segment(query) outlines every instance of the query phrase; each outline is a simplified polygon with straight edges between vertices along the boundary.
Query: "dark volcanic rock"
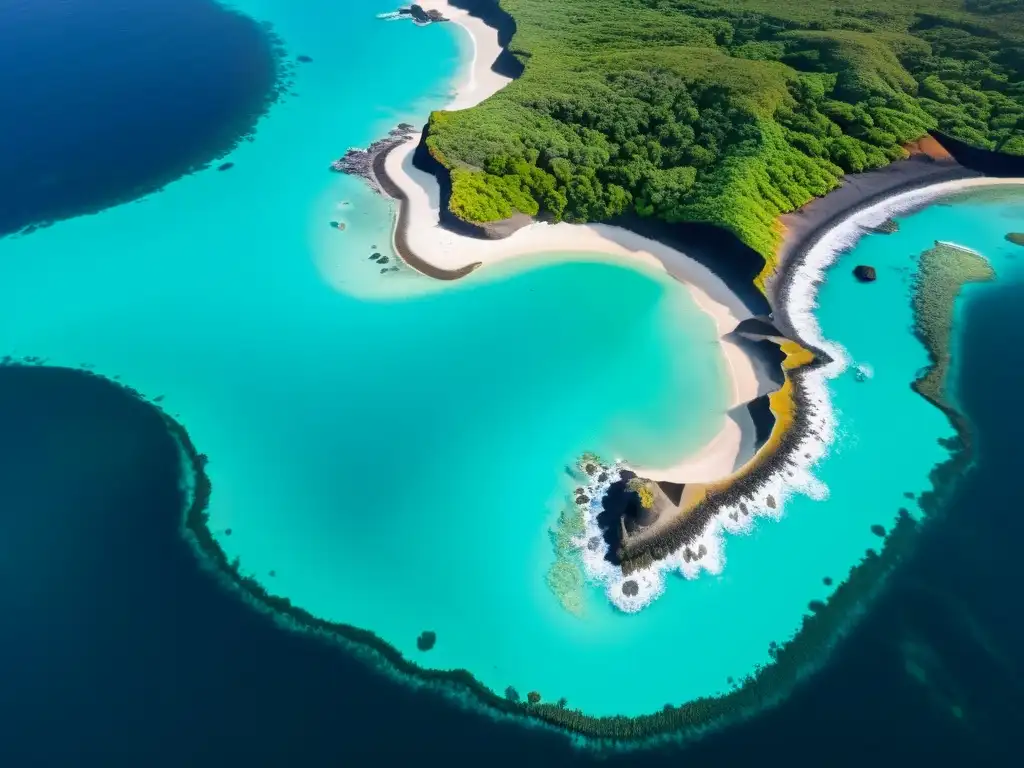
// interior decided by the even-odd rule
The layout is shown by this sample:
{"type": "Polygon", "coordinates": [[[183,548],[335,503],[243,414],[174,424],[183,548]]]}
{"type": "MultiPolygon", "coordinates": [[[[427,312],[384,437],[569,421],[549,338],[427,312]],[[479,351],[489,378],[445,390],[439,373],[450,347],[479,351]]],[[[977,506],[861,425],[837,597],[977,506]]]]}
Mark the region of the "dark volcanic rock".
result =
{"type": "Polygon", "coordinates": [[[420,651],[429,651],[436,645],[436,633],[432,631],[424,631],[417,637],[417,646],[420,651]]]}
{"type": "Polygon", "coordinates": [[[853,273],[857,280],[864,282],[872,282],[876,280],[877,274],[874,267],[867,265],[859,265],[854,268],[853,273]]]}
{"type": "Polygon", "coordinates": [[[417,4],[413,4],[407,7],[403,7],[398,10],[399,15],[409,16],[418,24],[423,25],[438,22],[448,21],[439,10],[426,10],[417,4]]]}
{"type": "Polygon", "coordinates": [[[584,469],[587,475],[592,475],[596,470],[596,466],[591,463],[586,464],[584,469]]]}
{"type": "Polygon", "coordinates": [[[602,483],[607,481],[608,479],[608,473],[606,472],[601,472],[598,477],[598,481],[602,483]]]}
{"type": "Polygon", "coordinates": [[[696,556],[698,560],[702,558],[706,555],[708,551],[705,545],[701,544],[698,548],[697,552],[697,556],[696,556]]]}
{"type": "Polygon", "coordinates": [[[634,580],[631,579],[624,582],[622,586],[622,590],[623,594],[629,597],[633,597],[637,595],[639,591],[638,583],[634,580]]]}
{"type": "Polygon", "coordinates": [[[768,495],[766,501],[766,505],[771,509],[776,509],[777,505],[774,496],[768,495]]]}
{"type": "Polygon", "coordinates": [[[381,154],[404,142],[411,135],[415,132],[415,127],[407,123],[400,123],[397,127],[391,130],[387,136],[372,143],[365,149],[351,148],[340,158],[331,164],[331,170],[361,177],[366,180],[374,191],[382,194],[383,191],[373,169],[374,160],[381,154]]]}

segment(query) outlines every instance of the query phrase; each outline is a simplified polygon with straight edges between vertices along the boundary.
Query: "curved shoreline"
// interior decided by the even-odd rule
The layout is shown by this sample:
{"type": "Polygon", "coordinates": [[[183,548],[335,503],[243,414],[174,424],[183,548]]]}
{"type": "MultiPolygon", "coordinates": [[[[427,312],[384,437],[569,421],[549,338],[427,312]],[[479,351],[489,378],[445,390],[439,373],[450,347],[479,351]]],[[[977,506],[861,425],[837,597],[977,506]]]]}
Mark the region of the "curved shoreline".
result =
{"type": "MultiPolygon", "coordinates": [[[[818,364],[801,364],[799,347],[790,352],[794,365],[786,375],[792,390],[787,394],[796,408],[773,451],[741,478],[731,477],[729,485],[708,498],[693,521],[704,526],[700,537],[730,529],[724,521],[726,494],[739,506],[749,499],[775,511],[782,500],[767,502],[764,483],[774,482],[791,489],[795,455],[809,442],[821,443],[821,455],[828,448],[834,423],[824,383],[847,367],[842,349],[823,339],[812,313],[821,273],[865,234],[864,223],[881,214],[889,215],[925,204],[944,193],[972,186],[1022,182],[964,178],[967,173],[956,172],[955,181],[893,193],[892,189],[836,214],[807,234],[789,239],[788,257],[779,270],[778,307],[804,347],[824,354],[818,364]]],[[[778,647],[773,663],[752,673],[733,691],[721,696],[693,701],[681,707],[639,717],[591,717],[579,712],[544,704],[533,706],[509,703],[464,671],[446,673],[419,667],[398,655],[400,668],[422,680],[440,679],[463,683],[484,700],[501,711],[518,713],[591,738],[633,741],[647,741],[669,733],[683,737],[737,720],[781,700],[806,672],[820,664],[832,643],[847,628],[865,599],[875,593],[899,558],[913,545],[913,532],[917,525],[902,509],[897,521],[886,537],[881,553],[870,550],[825,604],[814,605],[794,637],[778,647]]],[[[936,512],[971,459],[965,419],[947,411],[959,438],[950,444],[950,457],[932,471],[933,490],[921,495],[920,506],[927,512],[936,512]]],[[[345,627],[360,635],[359,639],[392,661],[396,651],[371,632],[345,627]]],[[[385,170],[396,153],[389,151],[381,162],[385,170]]],[[[550,246],[533,253],[560,249],[550,246]]]]}
{"type": "MultiPolygon", "coordinates": [[[[578,254],[587,259],[597,255],[640,262],[670,275],[685,285],[697,306],[714,320],[731,391],[720,431],[700,449],[663,465],[633,468],[650,479],[687,483],[722,480],[752,458],[757,450],[755,425],[741,408],[773,387],[744,349],[727,338],[741,321],[753,316],[745,304],[718,274],[679,250],[626,229],[607,224],[530,223],[501,239],[474,238],[441,225],[442,195],[437,177],[414,166],[413,157],[423,137],[417,133],[376,154],[371,165],[377,185],[397,202],[398,212],[393,230],[394,253],[419,273],[441,280],[458,280],[483,266],[543,253],[578,254]]],[[[474,106],[504,87],[513,78],[493,71],[504,50],[499,41],[501,31],[482,17],[444,0],[426,0],[422,5],[427,10],[438,10],[467,33],[473,51],[448,112],[474,106]]]]}

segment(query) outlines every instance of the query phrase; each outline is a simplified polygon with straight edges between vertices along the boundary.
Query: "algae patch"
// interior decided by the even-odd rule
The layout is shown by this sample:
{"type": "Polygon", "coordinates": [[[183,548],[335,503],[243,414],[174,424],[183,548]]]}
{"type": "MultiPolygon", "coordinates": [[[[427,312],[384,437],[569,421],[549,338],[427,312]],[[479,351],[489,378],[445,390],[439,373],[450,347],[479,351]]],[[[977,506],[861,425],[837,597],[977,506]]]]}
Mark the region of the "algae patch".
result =
{"type": "Polygon", "coordinates": [[[574,539],[584,536],[585,528],[582,510],[577,504],[569,504],[562,510],[556,523],[550,530],[551,539],[555,554],[555,561],[548,570],[545,577],[546,584],[564,609],[575,616],[582,616],[584,612],[584,601],[586,581],[578,549],[574,544],[574,539]]]}
{"type": "Polygon", "coordinates": [[[918,272],[914,283],[912,303],[914,315],[914,330],[928,351],[931,363],[928,369],[915,383],[916,390],[933,402],[941,404],[951,360],[950,342],[953,328],[955,300],[964,286],[969,283],[991,281],[996,275],[987,260],[978,253],[954,244],[936,241],[935,246],[921,254],[918,272]]]}

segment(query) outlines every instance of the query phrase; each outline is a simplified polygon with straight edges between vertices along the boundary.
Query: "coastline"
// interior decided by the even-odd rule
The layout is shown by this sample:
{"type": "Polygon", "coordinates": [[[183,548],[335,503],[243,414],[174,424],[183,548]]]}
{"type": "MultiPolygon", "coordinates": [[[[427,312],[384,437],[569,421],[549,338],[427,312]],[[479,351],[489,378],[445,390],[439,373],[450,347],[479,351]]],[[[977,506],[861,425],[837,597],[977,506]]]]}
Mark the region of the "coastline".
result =
{"type": "MultiPolygon", "coordinates": [[[[886,546],[881,555],[871,555],[858,565],[827,604],[805,618],[797,636],[780,647],[775,662],[747,677],[737,689],[718,698],[693,702],[658,713],[634,718],[591,718],[578,711],[562,709],[547,703],[536,706],[512,704],[478,682],[467,671],[433,672],[405,659],[372,633],[352,627],[319,622],[280,598],[277,603],[253,580],[251,585],[239,574],[234,574],[245,594],[259,604],[271,604],[270,615],[287,617],[301,627],[353,640],[357,645],[371,648],[380,661],[417,681],[437,681],[455,688],[467,688],[498,711],[526,717],[585,735],[616,739],[646,739],[689,726],[697,732],[770,705],[798,681],[799,674],[811,666],[857,608],[861,599],[878,586],[897,553],[911,544],[904,534],[913,529],[913,522],[902,519],[886,538],[886,546]]],[[[806,253],[836,229],[863,211],[847,211],[848,217],[821,232],[816,240],[793,238],[793,258],[786,267],[783,275],[806,269],[806,253]]],[[[817,368],[809,366],[791,371],[795,400],[804,390],[802,384],[817,368]]],[[[196,472],[203,478],[201,454],[197,457],[189,445],[196,472]]],[[[203,506],[196,495],[192,508],[201,511],[203,506]]],[[[832,253],[833,261],[847,248],[848,244],[832,253]]],[[[203,521],[189,525],[191,530],[203,529],[203,521]]],[[[779,476],[785,467],[780,464],[774,468],[779,476]]],[[[802,419],[805,410],[802,405],[797,410],[802,419]]],[[[783,450],[782,455],[797,455],[783,450]]],[[[949,463],[955,465],[956,453],[949,463]]],[[[888,197],[879,204],[891,202],[888,197]]],[[[722,528],[730,525],[722,520],[722,528]]]]}
{"type": "MultiPolygon", "coordinates": [[[[693,577],[702,569],[719,573],[724,562],[720,532],[747,530],[753,516],[779,517],[786,498],[796,492],[820,498],[828,492],[810,471],[831,446],[836,425],[825,382],[847,368],[845,350],[824,340],[812,315],[816,290],[825,269],[867,231],[865,221],[878,224],[903,204],[904,195],[923,196],[924,203],[958,183],[985,185],[994,181],[962,166],[929,136],[911,145],[912,156],[875,171],[847,176],[840,188],[781,218],[785,233],[774,272],[765,279],[766,297],[786,355],[782,387],[768,379],[745,350],[728,339],[739,323],[756,315],[714,270],[676,248],[623,227],[606,224],[575,224],[509,220],[506,227],[469,234],[444,219],[442,179],[421,168],[422,133],[417,133],[379,153],[373,162],[374,180],[400,203],[392,239],[397,254],[417,271],[442,280],[458,279],[481,267],[533,255],[556,252],[561,258],[605,256],[662,270],[685,285],[700,309],[713,316],[733,393],[720,431],[700,449],[664,466],[636,466],[623,459],[613,463],[648,479],[688,485],[676,520],[645,540],[628,543],[618,555],[620,566],[611,567],[584,553],[590,575],[606,585],[609,599],[622,610],[637,611],[661,592],[661,573],[667,565],[693,577]],[[766,395],[776,423],[765,443],[758,446],[757,429],[746,405],[766,395]],[[654,566],[642,590],[626,595],[621,589],[624,579],[635,579],[654,566]]],[[[445,0],[427,0],[422,7],[439,11],[468,34],[473,53],[460,75],[449,111],[467,108],[491,96],[514,79],[495,72],[493,63],[505,52],[496,22],[445,0]]],[[[605,489],[593,486],[586,495],[599,499],[605,489]]],[[[685,249],[685,240],[666,238],[685,249]]],[[[597,533],[588,523],[588,538],[597,533]]]]}
{"type": "MultiPolygon", "coordinates": [[[[685,285],[697,307],[713,319],[731,389],[720,432],[701,448],[663,466],[629,466],[643,477],[679,483],[711,482],[728,476],[753,457],[757,449],[755,425],[743,406],[774,387],[742,347],[727,338],[742,321],[754,315],[719,275],[679,250],[620,227],[607,224],[530,223],[501,239],[482,239],[455,232],[441,225],[441,191],[437,178],[413,165],[413,156],[423,136],[417,132],[377,153],[371,164],[377,185],[399,203],[392,243],[396,254],[416,271],[434,279],[455,280],[485,266],[544,253],[558,253],[561,258],[577,256],[588,259],[600,255],[664,272],[685,285]]],[[[444,108],[448,112],[475,106],[511,82],[513,78],[495,72],[493,68],[503,51],[497,29],[471,13],[444,0],[426,0],[420,4],[426,10],[436,10],[465,31],[471,43],[472,55],[458,78],[453,100],[444,108]]]]}

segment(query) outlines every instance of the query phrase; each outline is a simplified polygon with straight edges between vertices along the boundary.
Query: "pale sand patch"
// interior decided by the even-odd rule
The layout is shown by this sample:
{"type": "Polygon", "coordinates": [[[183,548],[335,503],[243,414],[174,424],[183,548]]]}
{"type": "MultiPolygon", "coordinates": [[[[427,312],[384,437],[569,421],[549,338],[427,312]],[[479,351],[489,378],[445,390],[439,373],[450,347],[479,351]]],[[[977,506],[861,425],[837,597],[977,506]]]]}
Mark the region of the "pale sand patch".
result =
{"type": "MultiPolygon", "coordinates": [[[[594,254],[637,261],[664,271],[686,285],[696,304],[714,320],[723,352],[730,389],[729,409],[744,405],[763,392],[768,384],[760,381],[756,367],[744,351],[724,337],[751,314],[725,282],[706,267],[677,250],[624,229],[602,224],[583,225],[534,223],[501,240],[485,240],[463,236],[439,226],[440,189],[435,177],[412,166],[412,155],[421,138],[418,133],[389,153],[384,164],[386,173],[407,197],[406,238],[413,251],[426,261],[441,268],[456,269],[477,261],[486,266],[517,257],[548,253],[593,258],[594,254]]],[[[652,479],[679,482],[708,482],[726,477],[754,454],[754,425],[748,414],[742,409],[724,415],[721,431],[700,450],[682,460],[659,467],[634,467],[636,472],[652,479]]],[[[448,110],[453,111],[474,106],[504,87],[511,80],[490,70],[501,51],[496,30],[443,0],[422,0],[421,7],[438,10],[469,33],[473,51],[448,110]]]]}

